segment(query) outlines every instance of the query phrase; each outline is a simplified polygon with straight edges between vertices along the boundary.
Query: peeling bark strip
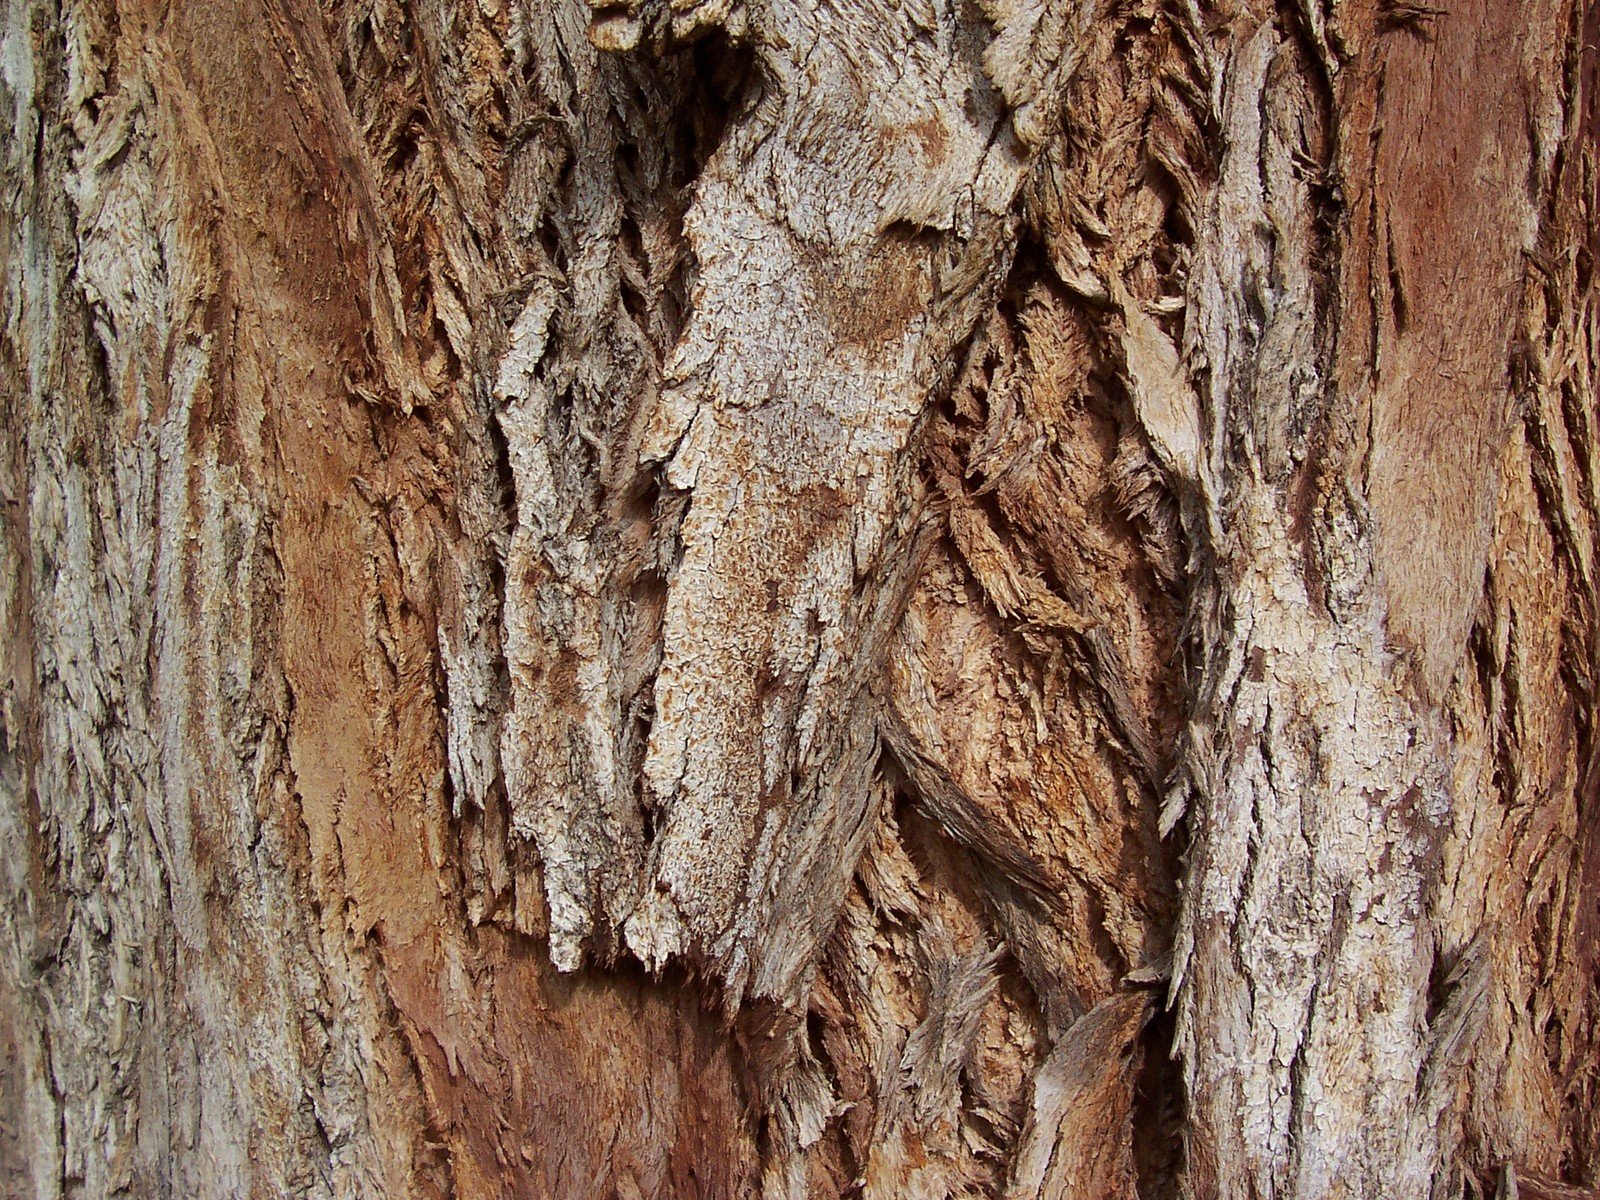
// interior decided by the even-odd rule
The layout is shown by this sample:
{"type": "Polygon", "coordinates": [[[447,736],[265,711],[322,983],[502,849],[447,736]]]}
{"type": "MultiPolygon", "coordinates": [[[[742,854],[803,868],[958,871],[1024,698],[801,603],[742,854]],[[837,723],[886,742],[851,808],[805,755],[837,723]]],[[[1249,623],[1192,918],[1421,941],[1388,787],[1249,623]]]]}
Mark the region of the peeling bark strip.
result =
{"type": "Polygon", "coordinates": [[[0,0],[0,422],[0,1191],[27,1196],[1150,1198],[1592,1195],[1600,1184],[1600,660],[1596,248],[1600,243],[1600,10],[1590,3],[1195,0],[672,0],[0,0]]]}
{"type": "MultiPolygon", "coordinates": [[[[906,451],[916,421],[998,284],[1013,240],[1013,201],[1029,157],[983,70],[987,23],[955,8],[882,7],[741,9],[733,24],[759,81],[697,180],[683,226],[696,271],[685,329],[664,366],[663,387],[635,451],[643,465],[656,464],[680,511],[673,531],[643,773],[645,815],[634,805],[635,780],[619,776],[617,747],[629,722],[616,681],[636,672],[603,597],[606,564],[582,536],[544,535],[549,588],[508,596],[512,629],[534,605],[581,629],[563,666],[577,693],[577,711],[564,719],[542,673],[527,673],[503,751],[515,820],[535,834],[545,866],[554,959],[569,970],[606,904],[633,952],[652,967],[687,953],[723,976],[734,1006],[745,989],[797,1006],[799,983],[831,925],[872,815],[865,808],[874,753],[871,711],[861,703],[896,616],[916,489],[906,451]],[[523,765],[557,759],[580,744],[582,781],[523,765]],[[639,878],[615,878],[618,859],[639,861],[639,878]],[[657,832],[645,846],[643,814],[657,832]]],[[[998,36],[988,56],[1031,113],[1071,64],[1073,35],[1032,13],[995,14],[998,36]]],[[[544,432],[549,391],[512,396],[513,421],[504,424],[523,514],[545,531],[560,504],[544,432]]],[[[639,15],[608,15],[591,40],[636,40],[639,15]]],[[[517,372],[536,381],[543,345],[515,345],[517,372]]],[[[523,313],[539,339],[550,307],[538,296],[523,313]]]]}

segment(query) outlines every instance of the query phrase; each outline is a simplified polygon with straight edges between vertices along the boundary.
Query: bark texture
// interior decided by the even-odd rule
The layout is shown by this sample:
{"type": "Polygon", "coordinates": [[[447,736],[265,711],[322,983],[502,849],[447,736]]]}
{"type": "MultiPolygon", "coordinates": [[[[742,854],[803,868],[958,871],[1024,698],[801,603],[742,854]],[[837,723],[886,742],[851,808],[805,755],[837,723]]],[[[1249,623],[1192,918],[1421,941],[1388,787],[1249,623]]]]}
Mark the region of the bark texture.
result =
{"type": "Polygon", "coordinates": [[[1600,6],[1581,0],[832,0],[0,0],[0,889],[0,1177],[8,1194],[43,1197],[834,1198],[1068,1200],[1559,1197],[1600,1195],[1600,301],[1600,6]]]}

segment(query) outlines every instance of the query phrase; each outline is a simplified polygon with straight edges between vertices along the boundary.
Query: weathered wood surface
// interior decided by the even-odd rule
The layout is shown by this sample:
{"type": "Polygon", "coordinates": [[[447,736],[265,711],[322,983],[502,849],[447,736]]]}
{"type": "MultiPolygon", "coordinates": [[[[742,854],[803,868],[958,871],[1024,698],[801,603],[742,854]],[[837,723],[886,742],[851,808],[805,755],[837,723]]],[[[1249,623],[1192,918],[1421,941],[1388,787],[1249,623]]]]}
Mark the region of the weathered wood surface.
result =
{"type": "Polygon", "coordinates": [[[1600,474],[1596,421],[1600,12],[1590,0],[1294,0],[671,0],[0,0],[0,102],[6,122],[0,215],[0,1175],[8,1194],[47,1197],[1258,1197],[1589,1196],[1600,1182],[1600,474]]]}

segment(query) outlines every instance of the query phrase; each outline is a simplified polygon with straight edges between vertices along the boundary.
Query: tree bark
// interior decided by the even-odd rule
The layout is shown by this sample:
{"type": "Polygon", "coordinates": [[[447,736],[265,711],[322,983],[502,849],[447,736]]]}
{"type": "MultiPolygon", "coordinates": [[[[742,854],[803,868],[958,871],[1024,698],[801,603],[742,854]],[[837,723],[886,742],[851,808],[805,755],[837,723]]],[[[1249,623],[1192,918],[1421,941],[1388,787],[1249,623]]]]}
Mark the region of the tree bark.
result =
{"type": "Polygon", "coordinates": [[[1600,341],[1600,8],[1591,0],[915,0],[184,0],[2,0],[0,214],[0,1176],[9,1194],[45,1197],[1108,1198],[1558,1197],[1600,1195],[1600,341]]]}

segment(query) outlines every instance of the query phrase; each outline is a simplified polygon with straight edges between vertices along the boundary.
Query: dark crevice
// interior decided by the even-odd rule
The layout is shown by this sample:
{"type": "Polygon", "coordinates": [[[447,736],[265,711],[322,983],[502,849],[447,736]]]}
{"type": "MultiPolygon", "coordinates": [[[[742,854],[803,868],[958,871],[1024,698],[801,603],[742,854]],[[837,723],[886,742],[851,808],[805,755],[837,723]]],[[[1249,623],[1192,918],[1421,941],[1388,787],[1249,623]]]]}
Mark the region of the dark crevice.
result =
{"type": "Polygon", "coordinates": [[[1159,1006],[1141,1034],[1139,1067],[1135,1071],[1131,1128],[1139,1200],[1176,1200],[1184,1155],[1185,1094],[1181,1068],[1174,1055],[1175,1014],[1165,1006],[1159,1006]]]}

